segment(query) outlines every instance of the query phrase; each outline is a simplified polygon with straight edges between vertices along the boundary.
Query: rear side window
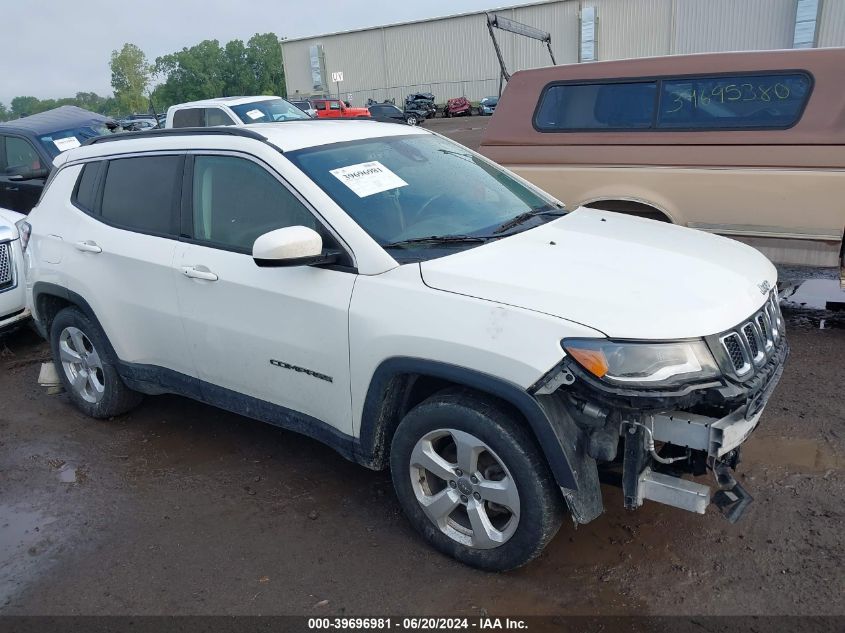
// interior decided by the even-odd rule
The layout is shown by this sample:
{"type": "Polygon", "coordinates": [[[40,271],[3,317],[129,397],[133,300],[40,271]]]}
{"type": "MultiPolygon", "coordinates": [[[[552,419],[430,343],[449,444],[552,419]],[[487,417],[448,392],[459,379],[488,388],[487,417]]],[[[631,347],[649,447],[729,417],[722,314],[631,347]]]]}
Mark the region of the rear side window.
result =
{"type": "Polygon", "coordinates": [[[552,84],[543,90],[534,119],[535,128],[541,131],[585,131],[688,130],[751,129],[781,129],[793,126],[800,118],[811,92],[812,80],[807,73],[775,73],[664,78],[651,80],[581,84],[552,84]]]}
{"type": "Polygon", "coordinates": [[[173,128],[196,127],[205,127],[205,119],[204,108],[186,108],[175,111],[173,118],[173,128]]]}
{"type": "Polygon", "coordinates": [[[708,129],[731,128],[779,128],[788,127],[796,123],[807,101],[811,85],[809,77],[803,74],[755,75],[666,80],[662,82],[661,106],[658,127],[665,128],[697,128],[708,129]]]}
{"type": "Polygon", "coordinates": [[[165,235],[176,235],[176,211],[181,191],[181,183],[183,158],[179,156],[151,156],[113,160],[108,163],[103,190],[101,213],[103,219],[120,227],[141,232],[165,235]]]}
{"type": "Polygon", "coordinates": [[[570,84],[550,86],[544,92],[536,118],[537,127],[544,130],[640,129],[648,129],[652,124],[657,92],[657,82],[587,84],[575,85],[570,84]]]}
{"type": "Polygon", "coordinates": [[[228,114],[219,108],[207,108],[205,111],[206,118],[205,125],[210,127],[217,126],[226,126],[233,125],[234,122],[228,114]]]}
{"type": "Polygon", "coordinates": [[[103,161],[86,163],[83,167],[77,183],[73,202],[80,208],[90,213],[95,213],[95,208],[98,178],[103,161]]]}

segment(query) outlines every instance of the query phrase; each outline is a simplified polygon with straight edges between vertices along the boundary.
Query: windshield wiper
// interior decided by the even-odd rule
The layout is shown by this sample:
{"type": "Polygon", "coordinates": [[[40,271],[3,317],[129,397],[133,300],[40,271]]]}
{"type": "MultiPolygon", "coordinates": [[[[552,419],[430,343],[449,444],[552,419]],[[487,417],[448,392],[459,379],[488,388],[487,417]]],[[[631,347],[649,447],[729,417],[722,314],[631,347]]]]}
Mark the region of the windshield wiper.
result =
{"type": "Polygon", "coordinates": [[[566,210],[560,207],[556,207],[551,205],[545,205],[520,214],[498,226],[493,232],[495,234],[500,234],[523,223],[536,216],[551,215],[562,215],[566,214],[566,210]]]}
{"type": "Polygon", "coordinates": [[[463,235],[446,235],[442,236],[431,236],[414,238],[388,243],[381,246],[385,249],[417,244],[435,244],[462,243],[482,243],[488,241],[490,237],[463,235]]]}

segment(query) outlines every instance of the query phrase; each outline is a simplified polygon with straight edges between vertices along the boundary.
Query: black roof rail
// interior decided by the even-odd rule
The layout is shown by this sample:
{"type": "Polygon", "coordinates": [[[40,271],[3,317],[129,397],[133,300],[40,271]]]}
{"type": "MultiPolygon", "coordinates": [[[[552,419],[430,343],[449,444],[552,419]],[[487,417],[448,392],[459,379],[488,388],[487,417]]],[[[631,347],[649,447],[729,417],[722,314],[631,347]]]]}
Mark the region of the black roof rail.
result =
{"type": "Polygon", "coordinates": [[[200,135],[229,136],[240,136],[266,142],[268,138],[253,130],[232,126],[225,127],[196,127],[153,129],[143,131],[118,133],[113,135],[96,137],[85,141],[83,145],[89,145],[122,140],[166,136],[196,136],[200,135]]]}

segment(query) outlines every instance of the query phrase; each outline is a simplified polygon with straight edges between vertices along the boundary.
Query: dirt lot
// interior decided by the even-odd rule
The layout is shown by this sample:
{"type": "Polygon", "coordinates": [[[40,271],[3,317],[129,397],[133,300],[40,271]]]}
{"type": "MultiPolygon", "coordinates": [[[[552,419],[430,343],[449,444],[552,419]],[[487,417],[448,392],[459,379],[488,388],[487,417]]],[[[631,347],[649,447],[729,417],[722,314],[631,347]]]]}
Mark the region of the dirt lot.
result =
{"type": "MultiPolygon", "coordinates": [[[[0,614],[569,614],[845,614],[843,527],[845,420],[845,329],[818,329],[817,322],[793,316],[790,336],[793,352],[781,383],[745,453],[741,479],[757,500],[741,524],[730,525],[713,511],[702,517],[652,503],[631,514],[622,509],[620,491],[606,488],[606,513],[597,522],[576,529],[567,523],[537,562],[509,574],[478,573],[434,552],[418,538],[399,511],[388,476],[358,467],[317,442],[175,396],[150,397],[133,413],[110,421],[93,421],[79,414],[64,395],[48,395],[36,383],[40,363],[49,357],[47,345],[25,330],[0,344],[0,614]]],[[[479,118],[431,124],[470,145],[480,135],[479,118]]]]}

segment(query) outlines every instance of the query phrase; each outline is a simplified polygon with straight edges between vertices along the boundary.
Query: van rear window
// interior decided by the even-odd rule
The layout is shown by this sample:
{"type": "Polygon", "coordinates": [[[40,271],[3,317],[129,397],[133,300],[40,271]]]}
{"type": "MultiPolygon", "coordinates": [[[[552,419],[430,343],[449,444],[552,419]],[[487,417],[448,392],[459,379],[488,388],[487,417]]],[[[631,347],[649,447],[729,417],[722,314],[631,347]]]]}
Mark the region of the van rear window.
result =
{"type": "Polygon", "coordinates": [[[534,125],[539,131],[560,132],[587,131],[691,130],[697,131],[727,129],[779,129],[791,127],[799,120],[811,92],[812,82],[807,73],[776,73],[664,78],[649,80],[600,82],[585,84],[551,84],[544,89],[534,119],[534,125]]]}
{"type": "Polygon", "coordinates": [[[652,126],[657,94],[657,81],[630,83],[565,84],[548,86],[544,92],[535,120],[537,127],[542,130],[564,131],[571,130],[592,130],[647,129],[652,126]]]}

